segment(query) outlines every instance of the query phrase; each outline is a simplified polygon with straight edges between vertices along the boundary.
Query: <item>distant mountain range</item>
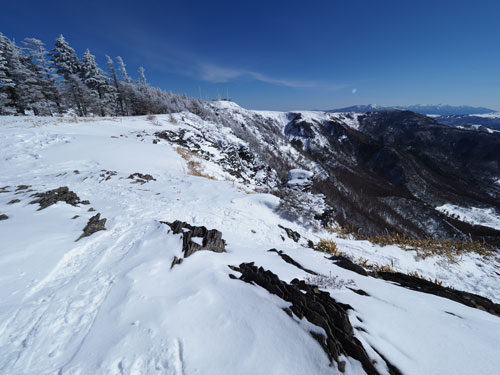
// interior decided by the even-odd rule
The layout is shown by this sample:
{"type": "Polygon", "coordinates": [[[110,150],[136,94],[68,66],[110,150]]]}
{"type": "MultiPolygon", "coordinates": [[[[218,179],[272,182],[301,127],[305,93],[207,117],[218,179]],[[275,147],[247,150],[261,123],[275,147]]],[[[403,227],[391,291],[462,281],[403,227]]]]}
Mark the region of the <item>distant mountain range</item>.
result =
{"type": "Polygon", "coordinates": [[[406,106],[393,106],[389,107],[379,106],[372,104],[366,105],[357,105],[336,109],[326,111],[329,112],[354,112],[361,113],[387,109],[407,110],[421,114],[428,115],[448,116],[453,115],[459,115],[482,114],[492,113],[497,111],[488,108],[482,107],[463,106],[437,105],[421,105],[421,104],[406,106]]]}

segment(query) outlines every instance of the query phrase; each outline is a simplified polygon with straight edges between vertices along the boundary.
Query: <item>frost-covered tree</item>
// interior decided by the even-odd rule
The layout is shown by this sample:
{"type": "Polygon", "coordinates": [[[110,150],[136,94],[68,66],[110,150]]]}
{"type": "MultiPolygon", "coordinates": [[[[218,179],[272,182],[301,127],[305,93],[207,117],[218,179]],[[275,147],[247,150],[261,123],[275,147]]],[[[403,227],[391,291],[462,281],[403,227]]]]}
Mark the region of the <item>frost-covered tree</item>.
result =
{"type": "Polygon", "coordinates": [[[116,94],[116,96],[117,114],[121,115],[125,115],[123,95],[118,79],[114,65],[114,63],[110,56],[106,55],[107,64],[108,70],[111,76],[111,80],[115,90],[116,94]]]}
{"type": "Polygon", "coordinates": [[[132,82],[132,81],[128,75],[127,73],[126,66],[123,60],[120,56],[118,56],[116,57],[118,65],[118,69],[120,73],[122,76],[122,80],[126,82],[132,82]]]}
{"type": "Polygon", "coordinates": [[[89,49],[87,49],[84,54],[81,63],[80,75],[82,80],[89,89],[94,97],[96,98],[99,114],[103,116],[105,115],[116,114],[116,105],[117,91],[105,74],[103,70],[99,68],[95,60],[95,56],[90,53],[89,49]]]}
{"type": "Polygon", "coordinates": [[[13,111],[12,104],[11,96],[13,91],[14,83],[10,77],[7,59],[6,60],[7,38],[0,32],[0,113],[3,114],[11,113],[13,111]]]}
{"type": "Polygon", "coordinates": [[[210,112],[204,105],[202,101],[174,94],[150,86],[147,81],[144,68],[139,67],[139,76],[135,82],[127,73],[126,66],[121,57],[116,58],[116,69],[111,58],[106,56],[109,75],[99,68],[94,56],[87,49],[80,62],[75,51],[62,35],[57,38],[53,49],[48,54],[42,41],[30,37],[23,41],[24,51],[0,33],[0,113],[39,114],[49,114],[69,112],[80,116],[93,115],[140,115],[152,113],[169,113],[187,110],[202,116],[210,116],[210,112]]]}
{"type": "Polygon", "coordinates": [[[84,52],[82,60],[80,64],[80,76],[84,84],[88,87],[90,95],[92,96],[93,106],[93,110],[97,110],[100,115],[104,116],[105,112],[101,102],[103,95],[103,91],[102,87],[106,82],[102,71],[97,65],[95,60],[95,56],[90,53],[89,48],[84,52]]]}
{"type": "Polygon", "coordinates": [[[100,86],[104,84],[105,80],[104,75],[101,69],[97,65],[95,60],[95,56],[91,54],[89,49],[85,50],[80,66],[80,75],[83,81],[91,90],[98,91],[100,86]]]}
{"type": "Polygon", "coordinates": [[[25,114],[32,111],[36,114],[48,114],[47,109],[47,101],[43,93],[42,86],[43,78],[30,56],[25,55],[20,47],[17,46],[14,42],[4,38],[3,54],[5,58],[7,69],[7,75],[10,81],[7,91],[11,106],[15,107],[17,113],[21,114],[25,114]]]}
{"type": "Polygon", "coordinates": [[[55,68],[57,73],[61,75],[66,79],[68,79],[70,75],[78,74],[80,71],[80,63],[76,54],[74,50],[68,43],[65,39],[62,33],[56,40],[55,45],[50,54],[52,63],[55,68]]]}
{"type": "Polygon", "coordinates": [[[63,98],[68,106],[76,111],[79,116],[86,116],[88,113],[89,105],[92,106],[93,101],[92,94],[82,82],[79,75],[81,69],[79,60],[73,48],[67,42],[62,34],[56,40],[55,45],[50,54],[52,63],[55,68],[57,73],[61,75],[64,79],[64,83],[62,88],[63,98]]]}
{"type": "Polygon", "coordinates": [[[61,100],[59,91],[56,84],[56,79],[57,77],[54,73],[55,69],[47,63],[47,55],[48,53],[43,42],[34,38],[25,38],[23,43],[32,59],[38,66],[33,69],[38,69],[39,73],[41,76],[41,82],[42,90],[47,102],[48,108],[45,108],[52,112],[62,113],[61,100]]]}
{"type": "Polygon", "coordinates": [[[147,85],[147,81],[145,75],[145,70],[141,65],[138,70],[139,74],[139,78],[138,83],[145,86],[147,85]]]}

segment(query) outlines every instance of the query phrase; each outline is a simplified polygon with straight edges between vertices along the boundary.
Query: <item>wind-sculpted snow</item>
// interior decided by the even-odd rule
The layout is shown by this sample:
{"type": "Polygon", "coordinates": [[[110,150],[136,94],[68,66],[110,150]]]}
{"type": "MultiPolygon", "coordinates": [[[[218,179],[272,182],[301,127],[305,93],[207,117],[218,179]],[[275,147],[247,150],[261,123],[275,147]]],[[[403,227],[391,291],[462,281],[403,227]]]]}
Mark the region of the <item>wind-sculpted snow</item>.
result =
{"type": "MultiPolygon", "coordinates": [[[[454,265],[442,257],[417,258],[415,251],[407,251],[395,246],[382,247],[350,238],[341,238],[330,231],[279,216],[280,197],[267,193],[279,190],[290,167],[306,169],[319,177],[326,169],[308,161],[308,156],[290,143],[283,129],[294,116],[254,112],[234,107],[217,109],[222,120],[216,122],[188,113],[157,116],[155,123],[144,117],[92,119],[0,117],[0,214],[8,217],[0,222],[0,373],[29,375],[52,374],[334,374],[340,365],[348,375],[366,374],[359,357],[346,350],[330,358],[313,334],[326,337],[320,321],[285,313],[293,310],[290,302],[254,285],[229,278],[242,276],[227,266],[253,262],[274,274],[282,283],[291,284],[293,279],[310,280],[311,274],[332,275],[339,287],[320,289],[342,306],[350,305],[342,324],[352,327],[352,334],[378,373],[388,374],[396,368],[404,374],[494,374],[498,370],[500,317],[444,298],[407,289],[384,280],[367,277],[335,265],[328,254],[311,249],[310,245],[324,239],[336,241],[338,249],[355,261],[362,257],[372,264],[392,264],[395,270],[405,273],[416,271],[424,277],[441,280],[443,284],[499,301],[500,270],[494,260],[464,253],[454,265]],[[218,231],[225,242],[225,252],[197,251],[172,268],[173,260],[184,257],[182,237],[160,222],[178,221],[218,231]],[[188,162],[176,148],[186,146],[154,135],[167,130],[178,134],[182,128],[210,156],[191,148],[203,173],[213,178],[189,174],[188,162]],[[226,146],[244,146],[251,151],[260,141],[262,150],[275,149],[274,154],[259,153],[242,168],[242,178],[231,174],[217,161],[228,157],[226,146]],[[56,199],[42,211],[32,195],[56,190],[78,200],[56,199]],[[265,179],[250,173],[250,167],[270,164],[278,154],[285,160],[274,165],[285,169],[260,172],[265,179]],[[75,242],[89,223],[99,224],[105,218],[105,230],[97,230],[75,242]],[[226,123],[232,119],[230,111],[239,112],[243,122],[226,123]],[[248,133],[240,127],[246,121],[248,133]]],[[[316,206],[325,204],[320,195],[295,191],[309,195],[316,206]]],[[[344,127],[332,125],[327,134],[344,127]]],[[[316,136],[327,136],[318,127],[316,136]]]]}

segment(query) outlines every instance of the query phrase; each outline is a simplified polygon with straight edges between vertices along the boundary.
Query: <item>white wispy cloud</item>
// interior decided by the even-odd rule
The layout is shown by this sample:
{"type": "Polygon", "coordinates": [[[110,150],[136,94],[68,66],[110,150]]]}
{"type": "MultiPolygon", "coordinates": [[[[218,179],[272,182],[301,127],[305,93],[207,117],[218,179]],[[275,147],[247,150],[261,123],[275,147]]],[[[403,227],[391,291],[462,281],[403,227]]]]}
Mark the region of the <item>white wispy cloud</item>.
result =
{"type": "Polygon", "coordinates": [[[206,63],[204,64],[199,64],[197,71],[198,78],[211,83],[224,83],[241,78],[245,78],[266,83],[295,88],[321,88],[331,90],[337,90],[350,86],[346,84],[334,84],[317,81],[312,81],[296,80],[272,77],[258,72],[242,69],[228,68],[206,63]]]}
{"type": "Polygon", "coordinates": [[[330,91],[335,91],[353,86],[352,84],[338,83],[333,83],[325,81],[318,81],[294,79],[280,77],[276,77],[252,70],[241,68],[222,66],[209,62],[192,52],[170,45],[159,50],[156,48],[158,43],[153,43],[147,38],[141,38],[140,44],[137,48],[137,53],[147,58],[149,62],[147,65],[156,70],[183,75],[210,83],[225,83],[242,79],[252,80],[285,87],[296,88],[311,88],[322,89],[330,91]]]}

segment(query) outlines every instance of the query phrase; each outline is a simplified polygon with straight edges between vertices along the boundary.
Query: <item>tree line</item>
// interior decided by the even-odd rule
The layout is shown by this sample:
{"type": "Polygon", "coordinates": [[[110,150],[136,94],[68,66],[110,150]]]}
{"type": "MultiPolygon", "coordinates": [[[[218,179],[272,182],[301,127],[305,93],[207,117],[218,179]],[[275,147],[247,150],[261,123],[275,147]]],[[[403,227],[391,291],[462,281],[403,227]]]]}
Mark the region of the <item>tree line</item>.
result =
{"type": "Polygon", "coordinates": [[[80,59],[62,34],[57,38],[53,47],[49,52],[42,41],[34,38],[25,38],[20,46],[0,33],[0,114],[15,114],[54,115],[71,114],[79,116],[123,116],[178,112],[186,109],[195,113],[202,112],[204,108],[202,101],[175,94],[150,86],[146,80],[144,67],[139,67],[139,77],[134,80],[128,75],[123,59],[119,56],[114,60],[106,55],[107,66],[105,71],[98,66],[94,57],[87,48],[80,59]]]}

